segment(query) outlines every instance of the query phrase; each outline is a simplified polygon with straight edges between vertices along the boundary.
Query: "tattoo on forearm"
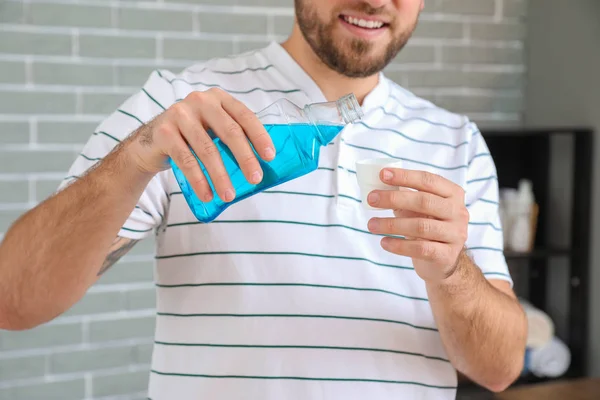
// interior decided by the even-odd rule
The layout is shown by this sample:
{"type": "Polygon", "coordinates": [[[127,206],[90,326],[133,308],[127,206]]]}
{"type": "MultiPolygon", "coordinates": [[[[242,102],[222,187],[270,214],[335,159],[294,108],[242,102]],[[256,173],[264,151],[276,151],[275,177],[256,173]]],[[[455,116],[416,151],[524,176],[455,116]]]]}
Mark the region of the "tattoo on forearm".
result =
{"type": "Polygon", "coordinates": [[[133,247],[139,240],[130,239],[121,237],[117,237],[113,242],[110,249],[109,253],[104,262],[99,272],[98,271],[98,276],[102,275],[105,272],[111,267],[133,247]]]}

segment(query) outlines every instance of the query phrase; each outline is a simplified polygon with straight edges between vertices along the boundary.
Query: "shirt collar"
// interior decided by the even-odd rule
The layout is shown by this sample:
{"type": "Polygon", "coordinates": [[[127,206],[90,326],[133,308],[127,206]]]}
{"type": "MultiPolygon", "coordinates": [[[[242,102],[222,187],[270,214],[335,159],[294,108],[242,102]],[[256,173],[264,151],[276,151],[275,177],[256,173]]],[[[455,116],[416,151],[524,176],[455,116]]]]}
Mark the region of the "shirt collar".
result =
{"type": "MultiPolygon", "coordinates": [[[[321,90],[314,81],[279,43],[273,41],[264,49],[264,53],[268,60],[288,79],[293,82],[302,90],[306,93],[311,102],[323,102],[327,101],[321,90]]],[[[368,93],[363,102],[362,106],[364,113],[379,107],[387,101],[390,91],[390,85],[387,78],[380,71],[378,83],[374,89],[368,93]]]]}

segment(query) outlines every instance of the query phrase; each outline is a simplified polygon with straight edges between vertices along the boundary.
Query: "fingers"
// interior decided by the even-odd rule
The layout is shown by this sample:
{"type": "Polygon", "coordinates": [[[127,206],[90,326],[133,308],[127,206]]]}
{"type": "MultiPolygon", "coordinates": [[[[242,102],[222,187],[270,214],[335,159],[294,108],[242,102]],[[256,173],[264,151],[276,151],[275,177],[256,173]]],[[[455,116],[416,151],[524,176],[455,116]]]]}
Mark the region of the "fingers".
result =
{"type": "Polygon", "coordinates": [[[380,174],[380,179],[385,183],[394,186],[398,186],[406,188],[411,188],[420,191],[426,192],[447,198],[451,197],[460,196],[464,197],[464,190],[458,185],[438,175],[429,172],[396,168],[384,168],[380,174]]]}
{"type": "MultiPolygon", "coordinates": [[[[188,146],[181,137],[179,132],[168,133],[172,136],[169,154],[175,163],[181,170],[187,179],[193,190],[198,198],[205,202],[211,201],[213,197],[213,193],[210,187],[207,179],[200,167],[200,165],[188,146]]],[[[166,124],[164,129],[168,129],[166,124]]]]}
{"type": "Polygon", "coordinates": [[[263,173],[252,145],[260,157],[267,161],[272,160],[275,156],[275,147],[269,134],[254,113],[243,104],[221,89],[214,88],[204,92],[193,92],[185,100],[189,105],[203,125],[212,131],[228,148],[235,158],[247,181],[253,184],[258,184],[262,179],[263,173]]]}
{"type": "Polygon", "coordinates": [[[454,253],[450,245],[443,243],[421,240],[410,240],[387,237],[381,240],[381,245],[383,249],[392,253],[428,262],[434,263],[437,265],[444,265],[449,266],[454,264],[456,260],[454,253]]]}
{"type": "Polygon", "coordinates": [[[223,142],[231,151],[242,171],[247,181],[253,184],[258,184],[262,179],[263,173],[255,154],[252,149],[245,132],[239,124],[219,104],[210,112],[203,113],[203,117],[206,124],[223,142]]]}
{"type": "Polygon", "coordinates": [[[444,220],[452,220],[460,212],[458,207],[449,199],[425,192],[386,190],[375,190],[370,193],[367,199],[369,205],[377,208],[408,211],[422,214],[444,220]]]}
{"type": "MultiPolygon", "coordinates": [[[[176,122],[183,137],[194,151],[204,166],[209,175],[217,193],[222,200],[226,202],[232,201],[235,197],[235,192],[228,174],[224,166],[220,153],[215,144],[187,104],[181,104],[173,110],[176,114],[176,122]]],[[[189,158],[181,157],[187,164],[190,169],[193,163],[200,166],[195,158],[189,158]]]]}
{"type": "Polygon", "coordinates": [[[255,114],[242,103],[230,95],[226,95],[222,102],[223,109],[238,123],[250,141],[261,158],[267,161],[271,161],[275,156],[275,147],[271,138],[263,125],[255,114]]]}
{"type": "Polygon", "coordinates": [[[399,235],[411,238],[417,238],[446,243],[454,242],[461,234],[452,224],[433,219],[425,218],[372,218],[368,224],[369,231],[376,234],[384,234],[399,235]]]}

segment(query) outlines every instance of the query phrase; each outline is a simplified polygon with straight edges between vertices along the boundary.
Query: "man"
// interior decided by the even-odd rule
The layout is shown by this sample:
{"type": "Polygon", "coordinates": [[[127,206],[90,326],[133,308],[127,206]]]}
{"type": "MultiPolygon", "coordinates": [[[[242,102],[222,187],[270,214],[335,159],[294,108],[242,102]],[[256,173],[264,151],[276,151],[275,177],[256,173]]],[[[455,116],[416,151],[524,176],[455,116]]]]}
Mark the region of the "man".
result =
{"type": "Polygon", "coordinates": [[[157,231],[157,325],[149,392],[151,399],[241,398],[280,399],[454,399],[458,371],[491,390],[502,391],[519,375],[523,361],[526,331],[525,317],[514,295],[503,254],[497,211],[498,190],[494,164],[474,123],[417,97],[386,79],[380,71],[400,51],[414,31],[423,0],[295,0],[296,22],[289,40],[253,52],[192,66],[177,76],[164,70],[153,73],[144,87],[100,125],[73,166],[61,191],[21,217],[8,231],[0,249],[0,328],[28,329],[55,318],[74,304],[99,277],[139,240],[157,231]],[[335,99],[350,92],[356,93],[365,114],[360,123],[349,126],[322,152],[319,170],[231,206],[211,224],[199,224],[190,212],[168,165],[169,156],[181,167],[200,199],[234,200],[235,192],[208,133],[209,128],[229,146],[250,182],[260,182],[263,174],[247,140],[267,162],[277,156],[271,139],[253,113],[284,97],[299,105],[335,99]],[[380,211],[366,211],[361,205],[354,167],[358,159],[389,155],[402,160],[407,169],[385,169],[380,176],[385,183],[415,189],[410,191],[372,191],[368,202],[380,211]],[[215,185],[214,195],[187,145],[194,149],[215,185]],[[387,234],[406,236],[406,241],[387,234]]]}

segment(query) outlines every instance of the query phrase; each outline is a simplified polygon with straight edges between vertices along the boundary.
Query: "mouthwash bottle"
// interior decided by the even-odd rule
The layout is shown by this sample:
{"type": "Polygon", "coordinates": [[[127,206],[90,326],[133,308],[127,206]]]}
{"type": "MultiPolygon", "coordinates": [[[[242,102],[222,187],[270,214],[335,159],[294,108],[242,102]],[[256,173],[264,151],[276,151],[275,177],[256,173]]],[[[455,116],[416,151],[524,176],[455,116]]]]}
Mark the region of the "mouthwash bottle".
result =
{"type": "MultiPolygon", "coordinates": [[[[363,113],[354,94],[349,94],[335,101],[309,104],[302,109],[286,99],[279,100],[256,114],[272,138],[276,154],[275,158],[269,162],[263,161],[253,149],[263,171],[263,180],[256,185],[248,182],[229,148],[218,137],[213,140],[219,152],[234,188],[236,197],[229,203],[222,201],[216,193],[213,183],[202,162],[196,157],[201,168],[206,177],[213,192],[213,199],[208,202],[201,201],[196,195],[183,173],[171,158],[170,163],[175,177],[192,212],[199,221],[207,223],[212,221],[229,206],[250,196],[313,171],[318,167],[320,150],[335,138],[346,125],[362,119],[363,113]]],[[[214,133],[208,132],[214,137],[214,133]]]]}

